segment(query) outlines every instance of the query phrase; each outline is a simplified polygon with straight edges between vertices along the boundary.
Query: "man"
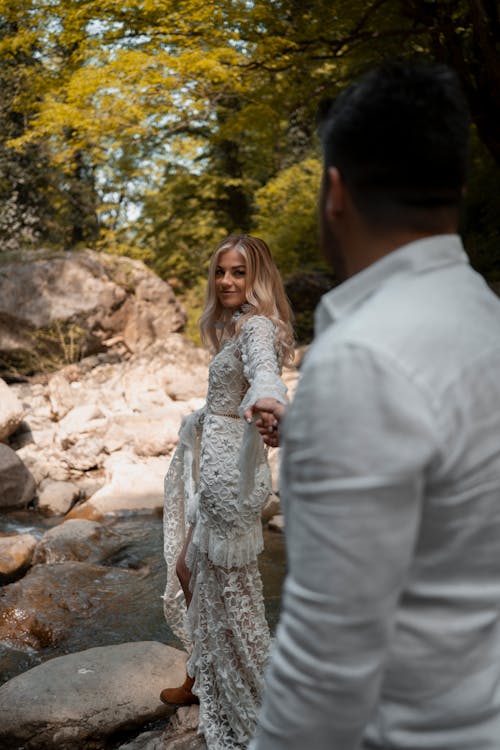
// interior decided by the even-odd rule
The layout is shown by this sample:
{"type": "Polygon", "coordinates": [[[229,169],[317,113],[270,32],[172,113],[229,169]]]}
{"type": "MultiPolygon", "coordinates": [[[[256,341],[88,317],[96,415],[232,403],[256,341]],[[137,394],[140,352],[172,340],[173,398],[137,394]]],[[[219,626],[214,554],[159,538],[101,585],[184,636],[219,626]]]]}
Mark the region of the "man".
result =
{"type": "MultiPolygon", "coordinates": [[[[252,750],[411,750],[500,750],[500,301],[470,267],[456,231],[467,162],[468,117],[454,73],[442,66],[420,64],[389,64],[366,75],[334,101],[322,129],[325,168],[320,201],[323,248],[343,283],[324,297],[316,313],[316,339],[308,353],[296,395],[283,424],[281,497],[284,505],[288,561],[282,615],[268,673],[263,708],[252,750]]],[[[280,421],[281,407],[269,400],[256,403],[263,430],[280,421]]]]}

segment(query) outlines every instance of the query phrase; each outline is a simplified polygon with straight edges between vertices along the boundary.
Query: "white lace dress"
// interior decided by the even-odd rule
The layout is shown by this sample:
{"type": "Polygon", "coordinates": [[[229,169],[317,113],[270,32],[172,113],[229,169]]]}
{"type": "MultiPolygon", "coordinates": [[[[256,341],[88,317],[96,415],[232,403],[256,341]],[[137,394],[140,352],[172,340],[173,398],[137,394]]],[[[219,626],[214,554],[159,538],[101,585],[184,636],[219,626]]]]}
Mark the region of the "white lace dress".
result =
{"type": "Polygon", "coordinates": [[[265,447],[255,426],[246,424],[242,417],[243,411],[260,397],[273,397],[285,403],[286,388],[281,379],[274,324],[265,316],[253,316],[244,322],[239,336],[227,341],[210,363],[206,406],[183,420],[179,436],[179,443],[165,480],[164,548],[167,565],[167,583],[164,599],[165,616],[169,625],[182,640],[190,654],[187,672],[195,678],[195,692],[200,698],[199,732],[204,734],[208,750],[240,750],[246,748],[255,727],[269,645],[269,632],[265,616],[261,580],[256,559],[263,547],[261,511],[270,490],[271,482],[265,447]],[[186,559],[191,572],[192,601],[186,615],[184,600],[175,572],[175,566],[190,524],[195,526],[186,559]]]}

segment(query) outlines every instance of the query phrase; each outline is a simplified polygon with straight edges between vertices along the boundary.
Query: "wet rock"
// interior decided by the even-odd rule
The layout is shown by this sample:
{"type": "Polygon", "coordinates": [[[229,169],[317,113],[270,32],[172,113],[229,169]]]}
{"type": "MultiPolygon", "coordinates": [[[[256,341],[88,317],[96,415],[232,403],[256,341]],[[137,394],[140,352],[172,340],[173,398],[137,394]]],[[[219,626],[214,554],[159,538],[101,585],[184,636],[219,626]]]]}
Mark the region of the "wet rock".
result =
{"type": "Polygon", "coordinates": [[[4,381],[0,378],[0,442],[4,442],[19,426],[23,420],[24,410],[22,405],[15,394],[4,381]]]}
{"type": "Polygon", "coordinates": [[[81,519],[66,520],[65,522],[47,531],[37,544],[33,557],[33,564],[41,563],[52,564],[67,561],[85,561],[89,563],[102,563],[112,556],[124,543],[121,535],[97,522],[81,519]]]}
{"type": "Polygon", "coordinates": [[[153,641],[145,641],[94,648],[52,659],[10,680],[0,687],[0,747],[30,750],[76,750],[103,747],[107,739],[124,730],[130,730],[170,714],[171,710],[159,701],[159,694],[165,684],[182,682],[185,675],[185,653],[153,641]]]}
{"type": "Polygon", "coordinates": [[[19,457],[10,447],[0,444],[0,510],[19,508],[25,508],[34,497],[36,492],[35,479],[19,457]]]}
{"type": "Polygon", "coordinates": [[[31,562],[37,541],[31,534],[26,533],[0,537],[0,583],[4,583],[19,574],[27,568],[31,562]]]}
{"type": "Polygon", "coordinates": [[[62,562],[55,564],[40,564],[33,566],[21,580],[5,586],[0,593],[0,640],[19,648],[47,649],[55,646],[71,650],[74,642],[78,643],[78,638],[84,628],[101,628],[101,634],[106,627],[113,634],[113,618],[141,602],[143,597],[141,573],[120,568],[102,566],[85,562],[62,562]]]}
{"type": "Polygon", "coordinates": [[[50,479],[46,479],[41,482],[38,491],[38,507],[40,511],[47,515],[64,515],[68,512],[80,495],[80,491],[78,487],[75,483],[67,481],[55,481],[50,479]]]}
{"type": "Polygon", "coordinates": [[[119,746],[118,750],[165,750],[165,747],[162,743],[162,736],[163,732],[160,730],[155,730],[153,731],[143,732],[134,739],[119,746]]]}
{"type": "Polygon", "coordinates": [[[142,733],[132,741],[120,746],[118,750],[206,750],[206,744],[202,736],[197,733],[199,710],[198,706],[180,707],[171,719],[166,730],[142,733]]]}
{"type": "Polygon", "coordinates": [[[162,739],[163,745],[159,745],[167,750],[203,750],[207,747],[203,738],[197,734],[199,714],[199,706],[180,707],[171,720],[168,727],[163,734],[162,739]]]}
{"type": "Polygon", "coordinates": [[[106,460],[107,481],[105,486],[84,503],[73,508],[67,518],[84,518],[92,520],[99,520],[107,515],[128,511],[151,510],[161,510],[163,506],[163,487],[164,477],[168,468],[169,460],[165,458],[147,458],[142,460],[130,453],[115,453],[106,460]]]}

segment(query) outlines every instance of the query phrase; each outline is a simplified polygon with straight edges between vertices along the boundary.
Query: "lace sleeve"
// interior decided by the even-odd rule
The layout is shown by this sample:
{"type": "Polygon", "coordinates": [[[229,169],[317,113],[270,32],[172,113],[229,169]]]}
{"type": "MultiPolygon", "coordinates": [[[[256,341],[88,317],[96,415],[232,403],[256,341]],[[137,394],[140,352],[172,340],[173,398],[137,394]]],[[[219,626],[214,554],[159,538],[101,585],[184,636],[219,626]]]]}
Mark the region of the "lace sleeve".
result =
{"type": "Polygon", "coordinates": [[[256,315],[248,319],[243,325],[240,336],[240,347],[243,364],[244,374],[250,386],[240,406],[239,413],[243,414],[244,410],[256,402],[259,398],[268,397],[274,398],[282,403],[286,403],[286,393],[287,389],[281,378],[281,369],[278,359],[275,343],[275,326],[270,319],[264,316],[256,315]]]}

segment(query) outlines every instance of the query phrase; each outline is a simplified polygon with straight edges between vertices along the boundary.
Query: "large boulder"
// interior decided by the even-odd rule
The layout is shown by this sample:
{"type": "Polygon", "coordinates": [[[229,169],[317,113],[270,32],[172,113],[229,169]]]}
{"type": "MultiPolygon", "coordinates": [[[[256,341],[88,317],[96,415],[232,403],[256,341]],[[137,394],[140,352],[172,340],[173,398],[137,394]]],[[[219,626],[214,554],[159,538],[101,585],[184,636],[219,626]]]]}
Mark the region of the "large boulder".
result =
{"type": "Polygon", "coordinates": [[[28,255],[23,261],[3,265],[0,277],[0,352],[4,361],[10,362],[12,371],[36,372],[50,366],[114,346],[129,352],[143,351],[157,341],[165,339],[171,332],[182,330],[186,316],[171,287],[139,261],[85,250],[80,252],[57,253],[45,258],[36,254],[28,255]]]}
{"type": "Polygon", "coordinates": [[[19,426],[22,422],[24,411],[23,407],[16,395],[2,379],[0,379],[0,442],[4,442],[19,426]]]}
{"type": "Polygon", "coordinates": [[[35,481],[32,475],[18,456],[10,447],[0,444],[0,511],[8,509],[23,508],[34,498],[36,491],[35,481]]]}
{"type": "Polygon", "coordinates": [[[173,711],[159,701],[159,692],[168,684],[177,684],[183,681],[185,674],[185,654],[173,648],[154,641],[144,641],[95,648],[54,658],[10,680],[0,687],[0,747],[21,750],[80,750],[85,747],[105,747],[107,738],[169,715],[173,711]]]}

